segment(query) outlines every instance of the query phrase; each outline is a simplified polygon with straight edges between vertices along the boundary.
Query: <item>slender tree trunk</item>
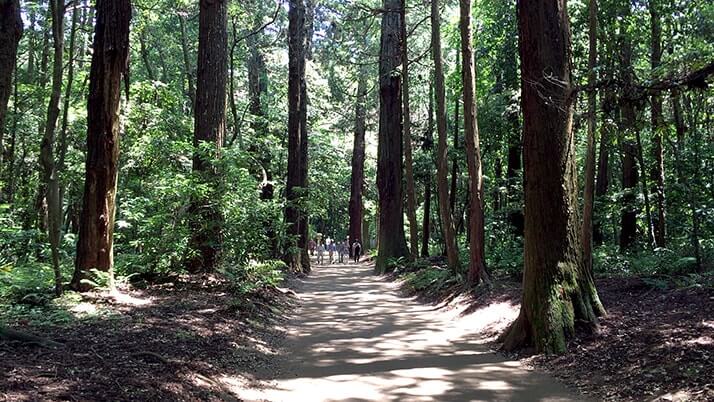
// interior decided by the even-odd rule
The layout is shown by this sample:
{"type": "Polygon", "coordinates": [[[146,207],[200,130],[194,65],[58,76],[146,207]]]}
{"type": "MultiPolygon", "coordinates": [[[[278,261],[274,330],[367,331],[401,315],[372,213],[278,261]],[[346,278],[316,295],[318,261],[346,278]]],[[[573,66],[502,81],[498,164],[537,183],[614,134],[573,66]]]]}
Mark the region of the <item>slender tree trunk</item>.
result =
{"type": "Polygon", "coordinates": [[[129,34],[131,15],[131,4],[129,0],[99,0],[96,7],[96,20],[89,90],[87,122],[88,128],[85,185],[74,275],[71,284],[75,290],[86,290],[91,287],[87,282],[89,270],[95,269],[109,273],[109,277],[113,278],[113,237],[118,166],[120,125],[119,114],[121,95],[121,81],[128,68],[129,34]]]}
{"type": "MultiPolygon", "coordinates": [[[[460,110],[460,102],[461,94],[457,91],[454,95],[453,145],[454,151],[452,157],[449,198],[449,205],[451,214],[454,221],[454,225],[457,226],[461,217],[457,216],[456,205],[458,190],[458,155],[457,150],[460,146],[459,141],[460,118],[459,114],[460,110]]],[[[456,60],[457,69],[460,66],[460,59],[461,53],[457,51],[456,60]]]]}
{"type": "Polygon", "coordinates": [[[401,54],[402,33],[401,24],[401,0],[383,0],[379,65],[380,110],[379,119],[378,150],[377,183],[379,195],[379,242],[378,255],[375,267],[376,272],[385,273],[389,268],[386,263],[392,258],[405,257],[409,255],[404,232],[402,184],[402,157],[403,145],[401,80],[398,71],[402,61],[401,54]]]}
{"type": "Polygon", "coordinates": [[[435,72],[436,119],[438,136],[437,157],[437,184],[439,199],[439,206],[443,229],[443,233],[449,269],[457,269],[459,262],[454,225],[451,211],[449,210],[447,176],[448,151],[447,144],[444,76],[441,43],[439,0],[432,0],[431,6],[432,38],[432,47],[435,72]]]}
{"type": "Polygon", "coordinates": [[[646,216],[648,243],[651,246],[655,245],[652,213],[649,195],[649,190],[646,177],[644,174],[646,167],[643,155],[643,148],[640,131],[637,127],[634,128],[637,147],[637,158],[639,163],[640,169],[643,174],[641,180],[646,216]]]}
{"type": "Polygon", "coordinates": [[[302,250],[304,245],[303,232],[301,225],[305,222],[302,218],[306,200],[302,176],[303,156],[303,142],[308,141],[304,129],[302,111],[304,93],[303,88],[305,61],[305,7],[304,0],[290,0],[288,41],[289,49],[288,111],[288,171],[286,189],[287,203],[285,209],[285,218],[289,240],[285,252],[285,261],[294,272],[301,272],[305,270],[303,266],[302,250]]]}
{"type": "Polygon", "coordinates": [[[146,44],[146,37],[148,34],[147,30],[146,30],[139,35],[140,53],[142,61],[148,77],[150,81],[155,81],[156,77],[152,67],[151,62],[149,58],[148,50],[146,44]]]}
{"type": "Polygon", "coordinates": [[[402,89],[404,121],[403,123],[404,159],[407,207],[407,217],[409,222],[410,242],[410,250],[412,259],[416,259],[419,254],[418,249],[419,245],[416,212],[416,199],[413,166],[411,131],[411,116],[409,86],[409,68],[408,45],[407,23],[406,14],[406,0],[402,0],[401,12],[402,46],[402,89]]]}
{"type": "MultiPolygon", "coordinates": [[[[422,238],[421,257],[429,257],[429,245],[431,230],[431,203],[432,193],[431,172],[426,172],[424,186],[425,186],[422,231],[422,238]]],[[[423,152],[427,154],[430,160],[433,160],[433,153],[434,111],[434,100],[433,85],[430,85],[429,90],[428,125],[424,141],[422,147],[423,152]]]]}
{"type": "Polygon", "coordinates": [[[178,12],[177,14],[179,22],[181,39],[182,52],[184,67],[184,72],[186,77],[186,81],[188,85],[188,95],[191,102],[191,110],[193,114],[195,108],[196,98],[196,88],[194,78],[194,73],[190,61],[190,55],[186,25],[186,17],[185,12],[178,12]]]}
{"type": "Polygon", "coordinates": [[[484,209],[484,195],[479,133],[477,118],[476,87],[476,75],[472,41],[472,0],[460,0],[460,22],[463,84],[464,110],[464,122],[465,140],[469,178],[469,241],[470,267],[468,273],[469,282],[473,284],[489,280],[486,268],[485,258],[484,209]]]}
{"type": "Polygon", "coordinates": [[[58,297],[62,292],[62,280],[59,255],[59,246],[61,235],[61,204],[58,172],[56,168],[54,151],[55,145],[57,120],[60,112],[59,107],[62,87],[63,69],[64,34],[64,2],[60,0],[50,0],[51,20],[52,18],[53,59],[52,87],[47,111],[44,135],[40,147],[40,163],[42,167],[42,183],[40,187],[47,204],[47,226],[55,280],[55,293],[58,297]]]}
{"type": "MultiPolygon", "coordinates": [[[[595,156],[596,152],[595,148],[596,118],[596,99],[597,91],[593,89],[588,92],[587,127],[587,144],[585,174],[582,234],[583,262],[586,272],[592,273],[593,229],[593,221],[595,190],[595,156]]],[[[594,86],[597,79],[597,27],[598,23],[597,16],[598,9],[597,0],[589,0],[589,15],[588,31],[589,39],[588,76],[588,85],[594,86]]]]}
{"type": "Polygon", "coordinates": [[[215,155],[218,156],[225,135],[226,113],[226,92],[228,69],[227,28],[227,16],[228,0],[201,0],[199,15],[199,36],[197,70],[197,83],[194,110],[194,148],[193,171],[201,182],[210,188],[208,194],[194,195],[189,212],[189,224],[191,231],[189,247],[192,253],[186,261],[186,268],[191,273],[210,272],[216,269],[221,259],[223,218],[220,208],[220,179],[212,161],[205,151],[205,144],[211,144],[216,148],[215,155]]]}
{"type": "Polygon", "coordinates": [[[13,72],[15,68],[18,45],[23,32],[23,25],[21,17],[21,8],[18,0],[0,0],[0,168],[3,168],[3,161],[4,145],[3,141],[4,135],[4,123],[9,99],[13,89],[12,84],[13,72]]]}
{"type": "MultiPolygon", "coordinates": [[[[362,197],[364,177],[365,147],[366,119],[367,78],[365,68],[361,67],[358,81],[357,98],[355,109],[355,120],[353,150],[351,165],[351,188],[349,206],[349,235],[350,243],[361,238],[362,235],[361,226],[364,219],[362,197]]],[[[352,248],[350,247],[350,257],[352,257],[352,248]]],[[[369,239],[363,239],[365,242],[369,239]]]]}
{"type": "Polygon", "coordinates": [[[561,353],[566,351],[566,339],[574,334],[576,322],[591,328],[597,326],[597,316],[605,313],[599,301],[592,276],[583,268],[580,244],[580,227],[577,210],[577,175],[572,127],[573,105],[570,58],[570,37],[565,0],[549,0],[544,2],[524,1],[518,3],[519,34],[522,80],[522,102],[524,121],[525,226],[523,296],[520,315],[505,335],[504,349],[509,350],[533,344],[538,352],[561,353]]]}
{"type": "Polygon", "coordinates": [[[682,164],[682,157],[686,128],[683,117],[680,95],[678,89],[671,90],[670,98],[672,109],[673,117],[676,133],[676,140],[674,152],[677,166],[676,171],[678,184],[685,184],[685,177],[682,164]]]}
{"type": "MultiPolygon", "coordinates": [[[[653,141],[654,145],[653,149],[655,165],[651,171],[651,177],[654,188],[653,192],[656,196],[657,218],[654,224],[654,239],[657,247],[666,247],[666,204],[664,187],[665,185],[664,154],[663,141],[664,127],[662,115],[662,97],[658,94],[651,97],[651,111],[652,129],[654,136],[653,141]]],[[[651,66],[653,70],[658,68],[661,62],[661,30],[659,10],[657,0],[650,0],[649,6],[651,21],[651,66]]]]}

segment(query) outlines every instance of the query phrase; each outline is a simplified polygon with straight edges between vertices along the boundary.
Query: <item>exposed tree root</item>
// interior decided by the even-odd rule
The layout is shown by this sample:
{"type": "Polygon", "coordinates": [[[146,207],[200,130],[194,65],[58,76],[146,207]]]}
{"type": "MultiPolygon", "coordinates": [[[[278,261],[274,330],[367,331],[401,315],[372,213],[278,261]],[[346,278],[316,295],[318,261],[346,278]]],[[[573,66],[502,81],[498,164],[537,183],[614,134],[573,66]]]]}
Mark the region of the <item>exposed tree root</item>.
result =
{"type": "Polygon", "coordinates": [[[0,340],[19,342],[26,344],[34,345],[42,347],[59,347],[63,346],[63,344],[44,338],[27,333],[0,326],[0,340]]]}

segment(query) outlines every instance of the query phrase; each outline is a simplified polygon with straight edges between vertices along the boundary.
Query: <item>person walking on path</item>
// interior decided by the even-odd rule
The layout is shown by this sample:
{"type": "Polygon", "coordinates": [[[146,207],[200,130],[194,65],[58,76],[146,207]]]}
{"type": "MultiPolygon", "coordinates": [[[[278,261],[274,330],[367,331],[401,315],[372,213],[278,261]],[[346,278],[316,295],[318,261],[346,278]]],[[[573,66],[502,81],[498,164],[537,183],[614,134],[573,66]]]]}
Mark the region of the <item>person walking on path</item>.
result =
{"type": "Polygon", "coordinates": [[[328,245],[329,263],[330,264],[332,264],[334,260],[333,261],[334,256],[334,252],[337,250],[334,241],[333,241],[328,245]]]}
{"type": "Polygon", "coordinates": [[[352,243],[352,248],[354,260],[355,263],[359,262],[360,256],[361,258],[362,246],[360,242],[357,238],[353,244],[352,243]]]}
{"type": "Polygon", "coordinates": [[[321,243],[317,245],[317,263],[318,265],[322,265],[324,262],[324,257],[325,247],[323,243],[321,243]]]}
{"type": "Polygon", "coordinates": [[[310,255],[315,255],[316,243],[314,239],[310,239],[308,246],[310,253],[310,255]]]}
{"type": "Polygon", "coordinates": [[[339,259],[339,263],[345,263],[345,257],[347,257],[349,253],[349,250],[348,243],[345,241],[339,243],[338,247],[339,259]]]}

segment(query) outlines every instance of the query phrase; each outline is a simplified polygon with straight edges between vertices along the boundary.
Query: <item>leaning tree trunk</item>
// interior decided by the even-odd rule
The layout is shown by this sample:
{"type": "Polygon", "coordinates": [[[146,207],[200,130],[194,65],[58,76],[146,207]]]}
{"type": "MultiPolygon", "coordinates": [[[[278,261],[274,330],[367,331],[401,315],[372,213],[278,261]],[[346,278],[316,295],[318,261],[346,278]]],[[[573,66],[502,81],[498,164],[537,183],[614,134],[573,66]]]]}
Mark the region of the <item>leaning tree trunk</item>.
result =
{"type": "Polygon", "coordinates": [[[113,237],[118,166],[120,125],[119,116],[121,93],[121,80],[128,70],[129,34],[131,15],[131,0],[98,0],[96,7],[96,20],[89,88],[87,123],[87,148],[83,205],[81,215],[74,274],[71,283],[75,290],[88,290],[91,286],[87,282],[89,270],[95,269],[106,272],[112,279],[113,271],[113,237]]]}
{"type": "Polygon", "coordinates": [[[470,267],[468,273],[468,281],[473,284],[489,280],[486,268],[484,251],[485,247],[483,199],[484,195],[479,133],[477,119],[476,88],[476,76],[472,40],[472,23],[471,19],[472,7],[472,0],[460,0],[460,19],[462,66],[464,104],[465,140],[469,178],[469,241],[470,267]]]}
{"type": "Polygon", "coordinates": [[[21,9],[19,0],[0,0],[0,169],[2,165],[4,123],[8,102],[13,89],[12,84],[13,72],[15,68],[18,45],[23,32],[23,25],[21,17],[21,9]]]}
{"type": "Polygon", "coordinates": [[[305,57],[305,9],[304,0],[290,0],[288,41],[289,49],[288,112],[288,169],[287,173],[285,219],[287,227],[288,243],[285,250],[284,259],[293,272],[303,272],[302,243],[301,239],[303,231],[301,227],[304,204],[305,200],[302,177],[303,155],[303,142],[307,140],[302,120],[302,104],[305,57]]]}
{"type": "Polygon", "coordinates": [[[432,40],[432,47],[435,72],[436,119],[438,135],[437,156],[437,185],[439,200],[439,206],[444,240],[449,268],[456,269],[459,263],[454,224],[448,198],[449,194],[447,180],[448,172],[448,155],[446,125],[445,98],[445,90],[443,64],[441,47],[439,1],[433,0],[431,4],[432,40]]]}
{"type": "Polygon", "coordinates": [[[412,259],[416,259],[419,254],[418,249],[419,245],[416,212],[416,199],[413,166],[411,131],[411,115],[409,85],[409,70],[408,41],[406,11],[406,0],[402,0],[401,12],[402,24],[401,28],[402,42],[402,89],[404,121],[403,123],[404,159],[407,208],[406,214],[409,222],[410,244],[410,251],[412,259]]]}
{"type": "Polygon", "coordinates": [[[524,118],[525,227],[523,297],[520,315],[505,335],[504,349],[511,350],[533,344],[538,352],[561,353],[566,350],[566,339],[574,333],[576,323],[591,327],[597,326],[597,316],[605,313],[598,298],[593,279],[584,269],[581,258],[577,195],[577,175],[572,127],[573,101],[570,67],[570,37],[565,0],[531,1],[518,2],[519,31],[522,83],[522,103],[524,118]]]}
{"type": "MultiPolygon", "coordinates": [[[[357,98],[355,109],[355,120],[353,150],[351,165],[351,188],[349,204],[349,235],[350,243],[362,237],[362,227],[364,219],[362,195],[364,176],[365,148],[366,118],[366,109],[365,104],[367,96],[367,78],[365,68],[361,67],[358,81],[357,98]]],[[[352,256],[352,248],[349,247],[350,258],[352,256]]],[[[362,239],[366,241],[369,239],[362,239]]]]}
{"type": "Polygon", "coordinates": [[[392,258],[405,257],[409,255],[405,237],[402,204],[402,153],[403,149],[402,133],[402,107],[401,80],[398,71],[401,64],[401,43],[402,37],[400,9],[401,5],[400,0],[384,0],[381,25],[381,39],[379,65],[380,110],[379,119],[377,182],[379,197],[379,240],[378,255],[375,267],[376,272],[384,273],[388,270],[387,261],[392,258]]]}

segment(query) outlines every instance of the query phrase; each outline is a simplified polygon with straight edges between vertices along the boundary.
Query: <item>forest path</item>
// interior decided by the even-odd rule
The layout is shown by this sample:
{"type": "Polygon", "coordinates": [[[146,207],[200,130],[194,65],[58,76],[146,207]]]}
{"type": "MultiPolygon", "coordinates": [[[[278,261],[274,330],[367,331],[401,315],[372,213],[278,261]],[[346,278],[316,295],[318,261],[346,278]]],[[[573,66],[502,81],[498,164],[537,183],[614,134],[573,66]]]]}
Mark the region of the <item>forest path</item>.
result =
{"type": "Polygon", "coordinates": [[[313,273],[296,289],[301,302],[289,324],[285,358],[271,387],[239,394],[248,400],[293,401],[564,401],[584,400],[546,374],[526,370],[516,361],[508,360],[479,343],[479,336],[458,325],[438,308],[400,296],[394,283],[386,282],[371,273],[374,266],[366,264],[314,266],[313,273]]]}

